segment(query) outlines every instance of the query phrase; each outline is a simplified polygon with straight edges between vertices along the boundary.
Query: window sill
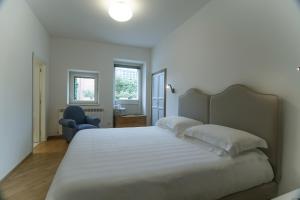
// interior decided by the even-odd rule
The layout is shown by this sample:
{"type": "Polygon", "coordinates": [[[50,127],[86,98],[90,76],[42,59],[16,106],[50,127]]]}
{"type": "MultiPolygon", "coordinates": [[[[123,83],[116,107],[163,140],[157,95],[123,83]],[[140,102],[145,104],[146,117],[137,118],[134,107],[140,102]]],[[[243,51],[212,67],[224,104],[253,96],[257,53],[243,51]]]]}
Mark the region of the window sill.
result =
{"type": "Polygon", "coordinates": [[[80,106],[100,106],[100,104],[98,103],[87,103],[81,102],[83,103],[77,102],[79,103],[67,103],[68,106],[77,106],[75,105],[80,106]]]}
{"type": "Polygon", "coordinates": [[[136,105],[140,104],[140,101],[138,100],[115,100],[116,104],[127,105],[136,105]]]}

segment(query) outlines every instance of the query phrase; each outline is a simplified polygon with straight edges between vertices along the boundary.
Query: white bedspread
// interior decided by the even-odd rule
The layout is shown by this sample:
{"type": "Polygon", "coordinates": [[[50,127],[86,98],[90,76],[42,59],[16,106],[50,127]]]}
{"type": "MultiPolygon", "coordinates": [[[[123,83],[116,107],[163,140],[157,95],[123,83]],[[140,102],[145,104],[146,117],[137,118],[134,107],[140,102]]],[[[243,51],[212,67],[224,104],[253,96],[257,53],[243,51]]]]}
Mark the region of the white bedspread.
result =
{"type": "Polygon", "coordinates": [[[199,143],[177,138],[167,130],[156,127],[149,127],[145,128],[105,129],[86,130],[79,132],[73,140],[57,172],[47,195],[47,200],[212,200],[265,183],[271,182],[273,178],[273,171],[264,154],[257,150],[234,158],[226,157],[220,157],[208,151],[206,146],[199,143]]]}

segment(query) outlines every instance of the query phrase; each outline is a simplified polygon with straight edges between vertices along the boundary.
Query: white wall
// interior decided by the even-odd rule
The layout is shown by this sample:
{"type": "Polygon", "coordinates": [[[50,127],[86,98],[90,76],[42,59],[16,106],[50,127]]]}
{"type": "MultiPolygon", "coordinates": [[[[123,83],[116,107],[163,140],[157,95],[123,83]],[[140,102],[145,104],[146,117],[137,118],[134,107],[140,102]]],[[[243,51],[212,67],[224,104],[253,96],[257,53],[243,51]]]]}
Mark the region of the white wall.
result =
{"type": "Polygon", "coordinates": [[[1,113],[0,118],[0,180],[8,173],[23,159],[32,151],[32,52],[47,64],[48,62],[48,34],[31,11],[25,0],[0,0],[0,92],[0,109],[1,113]]]}
{"type": "Polygon", "coordinates": [[[172,83],[177,90],[177,94],[173,95],[168,92],[167,101],[167,115],[177,114],[178,96],[191,87],[195,87],[209,93],[216,93],[221,91],[231,84],[240,83],[248,85],[258,91],[277,94],[282,98],[284,112],[283,116],[284,126],[283,176],[279,191],[284,192],[300,186],[300,84],[300,73],[296,73],[296,66],[300,64],[300,5],[297,5],[297,1],[289,0],[212,0],[194,16],[154,48],[152,59],[153,72],[165,67],[168,69],[168,83],[172,83]]]}
{"type": "MultiPolygon", "coordinates": [[[[67,102],[67,79],[68,75],[67,73],[68,69],[76,69],[96,71],[100,71],[100,105],[104,110],[103,127],[112,127],[113,111],[113,84],[114,70],[113,63],[114,59],[132,60],[145,62],[146,69],[144,72],[149,74],[150,58],[150,49],[125,46],[106,43],[101,43],[59,38],[53,38],[51,41],[51,51],[50,84],[50,105],[48,134],[53,135],[57,134],[57,109],[66,106],[67,102]]],[[[149,89],[143,97],[146,103],[144,110],[149,107],[149,89]]],[[[150,78],[144,74],[144,80],[147,80],[147,85],[149,85],[150,78]]]]}

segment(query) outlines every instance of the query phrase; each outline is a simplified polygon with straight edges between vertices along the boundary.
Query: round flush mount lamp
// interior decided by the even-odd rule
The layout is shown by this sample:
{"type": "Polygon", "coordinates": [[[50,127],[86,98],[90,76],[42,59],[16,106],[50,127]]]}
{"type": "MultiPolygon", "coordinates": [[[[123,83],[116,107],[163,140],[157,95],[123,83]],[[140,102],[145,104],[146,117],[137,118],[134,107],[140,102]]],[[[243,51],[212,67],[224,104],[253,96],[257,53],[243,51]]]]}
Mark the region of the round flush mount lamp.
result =
{"type": "Polygon", "coordinates": [[[295,68],[297,69],[295,70],[300,71],[300,66],[295,68]]]}
{"type": "Polygon", "coordinates": [[[131,6],[128,1],[124,0],[111,0],[111,2],[109,6],[109,13],[110,17],[119,22],[124,22],[128,21],[132,18],[133,14],[133,12],[131,6]]]}

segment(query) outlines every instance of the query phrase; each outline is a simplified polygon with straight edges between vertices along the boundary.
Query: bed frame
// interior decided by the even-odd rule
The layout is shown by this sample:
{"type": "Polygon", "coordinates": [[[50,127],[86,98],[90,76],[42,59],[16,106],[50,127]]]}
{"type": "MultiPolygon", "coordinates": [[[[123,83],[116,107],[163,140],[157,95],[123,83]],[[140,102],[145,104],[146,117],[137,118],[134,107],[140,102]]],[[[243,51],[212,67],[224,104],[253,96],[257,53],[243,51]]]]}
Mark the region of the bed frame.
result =
{"type": "Polygon", "coordinates": [[[273,198],[277,195],[278,186],[281,176],[280,172],[281,156],[281,136],[279,115],[280,109],[279,98],[274,95],[264,94],[256,92],[249,88],[243,85],[232,85],[224,91],[215,95],[209,95],[204,93],[197,89],[190,89],[183,95],[179,97],[179,115],[198,120],[207,123],[221,125],[246,131],[265,139],[267,142],[269,147],[267,150],[263,150],[268,157],[273,169],[275,176],[274,180],[272,182],[249,189],[249,190],[236,193],[223,198],[220,200],[265,200],[273,198]]]}

